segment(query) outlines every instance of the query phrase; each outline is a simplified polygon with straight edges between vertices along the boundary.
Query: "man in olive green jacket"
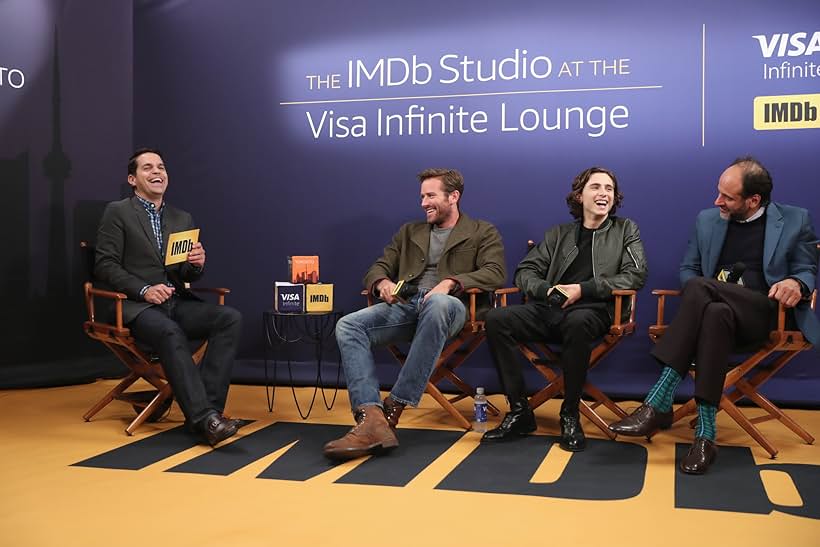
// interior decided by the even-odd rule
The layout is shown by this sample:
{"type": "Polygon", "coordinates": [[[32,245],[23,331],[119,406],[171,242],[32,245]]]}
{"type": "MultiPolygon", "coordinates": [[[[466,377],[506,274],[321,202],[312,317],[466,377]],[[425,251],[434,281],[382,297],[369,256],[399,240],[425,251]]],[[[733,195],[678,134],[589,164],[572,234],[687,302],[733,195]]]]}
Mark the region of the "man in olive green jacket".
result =
{"type": "MultiPolygon", "coordinates": [[[[428,169],[418,175],[421,185],[421,205],[425,212],[427,222],[414,222],[403,225],[379,258],[367,272],[364,279],[364,286],[383,302],[344,316],[337,324],[336,335],[345,372],[350,400],[357,425],[344,436],[325,445],[324,454],[332,459],[347,460],[398,446],[395,428],[405,404],[417,406],[446,341],[460,332],[466,320],[464,290],[474,288],[491,291],[502,286],[506,278],[504,251],[500,235],[494,226],[484,221],[472,219],[462,212],[459,205],[464,186],[462,175],[453,169],[428,169]],[[407,358],[389,395],[382,402],[371,348],[397,342],[411,342],[407,358]]],[[[488,296],[479,309],[489,308],[488,296]]]]}

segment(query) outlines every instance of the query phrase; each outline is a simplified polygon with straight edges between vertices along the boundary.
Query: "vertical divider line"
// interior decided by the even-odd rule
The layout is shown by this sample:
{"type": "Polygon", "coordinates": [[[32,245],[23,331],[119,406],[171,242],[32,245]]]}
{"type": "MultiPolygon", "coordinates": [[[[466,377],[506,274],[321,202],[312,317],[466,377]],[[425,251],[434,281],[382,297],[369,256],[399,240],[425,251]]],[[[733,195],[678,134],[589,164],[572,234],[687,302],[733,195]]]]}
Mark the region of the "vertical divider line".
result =
{"type": "Polygon", "coordinates": [[[702,58],[701,91],[701,146],[705,148],[705,70],[706,56],[705,52],[706,44],[706,26],[704,22],[702,26],[702,58]]]}

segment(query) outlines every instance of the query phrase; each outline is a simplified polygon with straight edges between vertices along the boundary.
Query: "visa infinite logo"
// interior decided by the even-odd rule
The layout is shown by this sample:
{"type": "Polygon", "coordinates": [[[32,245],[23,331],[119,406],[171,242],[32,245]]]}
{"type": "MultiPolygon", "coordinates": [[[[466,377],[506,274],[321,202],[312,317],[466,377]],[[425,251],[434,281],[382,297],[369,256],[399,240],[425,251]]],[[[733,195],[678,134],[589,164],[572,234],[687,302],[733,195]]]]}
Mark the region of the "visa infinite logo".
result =
{"type": "Polygon", "coordinates": [[[780,33],[769,35],[752,35],[758,41],[762,54],[764,58],[770,58],[773,56],[782,57],[787,56],[791,57],[806,56],[810,56],[820,51],[820,31],[815,31],[810,37],[807,32],[785,33],[780,33]]]}

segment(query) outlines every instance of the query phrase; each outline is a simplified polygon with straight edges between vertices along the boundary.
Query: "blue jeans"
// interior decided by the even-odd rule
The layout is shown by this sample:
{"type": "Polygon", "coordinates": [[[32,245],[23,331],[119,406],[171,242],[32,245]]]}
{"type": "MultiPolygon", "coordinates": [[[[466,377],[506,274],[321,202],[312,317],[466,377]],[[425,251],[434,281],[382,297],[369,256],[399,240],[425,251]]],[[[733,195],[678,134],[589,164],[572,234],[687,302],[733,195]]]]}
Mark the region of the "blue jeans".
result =
{"type": "Polygon", "coordinates": [[[402,342],[410,342],[410,348],[406,360],[391,391],[392,398],[401,403],[417,406],[446,341],[460,332],[466,320],[466,308],[460,300],[452,296],[434,293],[425,303],[422,298],[427,291],[422,290],[411,298],[407,304],[399,303],[390,305],[383,302],[347,315],[338,321],[335,331],[345,373],[351,405],[354,410],[360,406],[375,405],[382,407],[372,348],[402,342]]]}

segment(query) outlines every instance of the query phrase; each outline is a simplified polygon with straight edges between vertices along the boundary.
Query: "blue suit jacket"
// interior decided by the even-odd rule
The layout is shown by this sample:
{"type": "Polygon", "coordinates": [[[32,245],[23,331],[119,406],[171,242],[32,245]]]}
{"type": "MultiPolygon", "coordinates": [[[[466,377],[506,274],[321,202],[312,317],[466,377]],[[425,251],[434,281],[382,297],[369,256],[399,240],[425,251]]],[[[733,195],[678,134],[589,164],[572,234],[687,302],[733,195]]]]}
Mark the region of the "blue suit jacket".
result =
{"type": "MultiPolygon", "coordinates": [[[[817,238],[808,210],[801,208],[772,202],[767,205],[763,260],[763,272],[768,286],[787,278],[799,279],[811,292],[815,288],[818,266],[817,238]]],[[[721,218],[718,208],[709,208],[699,213],[680,268],[680,278],[681,284],[696,276],[713,277],[717,274],[718,262],[727,231],[728,221],[721,218]]],[[[808,341],[816,345],[820,342],[820,322],[806,301],[801,301],[794,311],[797,325],[808,341]]]]}

